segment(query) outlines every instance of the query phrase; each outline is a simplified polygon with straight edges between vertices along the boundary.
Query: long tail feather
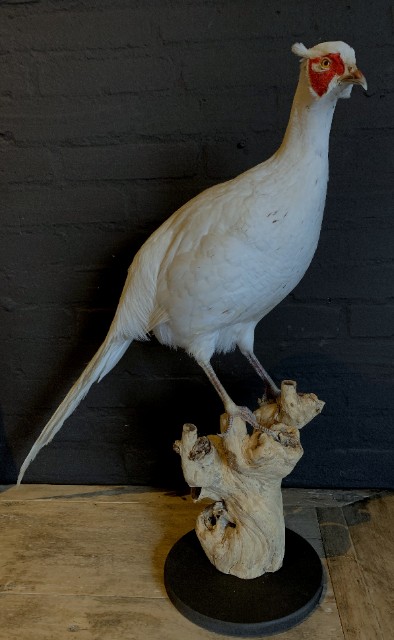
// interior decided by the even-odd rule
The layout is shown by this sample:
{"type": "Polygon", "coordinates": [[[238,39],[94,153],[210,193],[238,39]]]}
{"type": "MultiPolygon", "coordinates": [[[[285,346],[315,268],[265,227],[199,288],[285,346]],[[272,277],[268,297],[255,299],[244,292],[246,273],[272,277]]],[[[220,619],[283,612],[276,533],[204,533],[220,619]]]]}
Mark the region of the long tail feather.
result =
{"type": "Polygon", "coordinates": [[[27,469],[30,464],[35,458],[41,448],[51,442],[54,437],[61,428],[66,419],[70,416],[88,392],[93,383],[100,380],[114,367],[124,354],[132,340],[122,340],[113,338],[108,336],[71,389],[63,401],[50,419],[37,439],[22,465],[17,480],[17,484],[20,484],[27,469]]]}

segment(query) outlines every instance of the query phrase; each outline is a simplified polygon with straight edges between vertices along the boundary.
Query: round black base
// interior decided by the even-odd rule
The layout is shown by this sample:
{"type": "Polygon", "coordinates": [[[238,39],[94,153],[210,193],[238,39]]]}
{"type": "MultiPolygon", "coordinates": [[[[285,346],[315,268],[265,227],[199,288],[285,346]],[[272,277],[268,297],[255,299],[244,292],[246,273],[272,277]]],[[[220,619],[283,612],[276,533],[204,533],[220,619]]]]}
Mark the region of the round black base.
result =
{"type": "Polygon", "coordinates": [[[306,540],[291,530],[286,529],[286,550],[282,568],[274,573],[268,573],[258,578],[246,580],[221,573],[210,563],[203,550],[194,531],[189,532],[174,545],[167,558],[164,571],[165,586],[170,599],[177,609],[187,618],[198,625],[212,631],[226,635],[247,636],[265,636],[285,631],[304,620],[318,604],[323,589],[324,579],[323,569],[319,556],[306,540]]]}

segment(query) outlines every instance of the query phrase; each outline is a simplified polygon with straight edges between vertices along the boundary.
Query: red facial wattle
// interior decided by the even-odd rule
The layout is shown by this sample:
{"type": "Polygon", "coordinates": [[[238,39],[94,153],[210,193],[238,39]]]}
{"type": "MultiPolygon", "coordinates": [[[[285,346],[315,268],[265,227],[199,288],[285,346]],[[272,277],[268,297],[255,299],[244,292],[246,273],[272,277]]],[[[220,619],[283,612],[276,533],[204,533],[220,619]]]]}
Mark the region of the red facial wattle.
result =
{"type": "Polygon", "coordinates": [[[345,66],[339,53],[331,53],[327,55],[308,60],[308,70],[311,88],[320,97],[326,93],[331,82],[334,77],[343,75],[345,71],[345,66]],[[323,59],[327,59],[331,62],[327,69],[321,69],[319,65],[323,59]]]}

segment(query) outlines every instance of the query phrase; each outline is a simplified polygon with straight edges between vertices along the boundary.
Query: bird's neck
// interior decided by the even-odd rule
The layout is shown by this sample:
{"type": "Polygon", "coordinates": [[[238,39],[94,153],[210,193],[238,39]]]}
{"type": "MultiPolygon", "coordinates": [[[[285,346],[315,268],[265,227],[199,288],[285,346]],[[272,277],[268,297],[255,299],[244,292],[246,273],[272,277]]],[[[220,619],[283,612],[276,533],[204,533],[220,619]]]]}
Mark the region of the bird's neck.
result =
{"type": "Polygon", "coordinates": [[[305,77],[301,77],[295,94],[288,124],[283,141],[277,153],[277,157],[298,162],[307,157],[314,156],[326,162],[328,158],[329,135],[333,116],[337,100],[337,96],[325,96],[319,99],[313,97],[306,82],[305,77]]]}

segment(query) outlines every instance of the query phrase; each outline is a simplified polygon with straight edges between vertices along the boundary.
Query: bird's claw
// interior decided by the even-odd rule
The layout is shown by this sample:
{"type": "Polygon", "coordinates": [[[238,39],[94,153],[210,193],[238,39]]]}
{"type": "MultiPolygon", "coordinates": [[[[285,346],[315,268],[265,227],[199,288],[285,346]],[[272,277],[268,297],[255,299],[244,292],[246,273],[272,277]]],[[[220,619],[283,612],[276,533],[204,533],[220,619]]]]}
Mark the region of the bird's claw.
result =
{"type": "Polygon", "coordinates": [[[234,418],[239,417],[243,420],[249,424],[254,428],[259,428],[259,424],[255,415],[247,406],[242,406],[232,405],[231,410],[227,409],[228,421],[228,428],[231,428],[232,424],[233,424],[234,418]]]}
{"type": "Polygon", "coordinates": [[[261,425],[257,419],[255,414],[246,406],[236,406],[228,415],[228,429],[230,429],[232,425],[234,417],[239,417],[243,420],[249,424],[255,429],[261,432],[266,433],[272,437],[277,441],[279,441],[278,435],[269,429],[261,425]]]}
{"type": "Polygon", "coordinates": [[[239,413],[236,415],[239,415],[242,419],[253,427],[253,428],[258,429],[259,427],[259,423],[255,415],[248,407],[244,406],[239,406],[238,409],[239,413]]]}

